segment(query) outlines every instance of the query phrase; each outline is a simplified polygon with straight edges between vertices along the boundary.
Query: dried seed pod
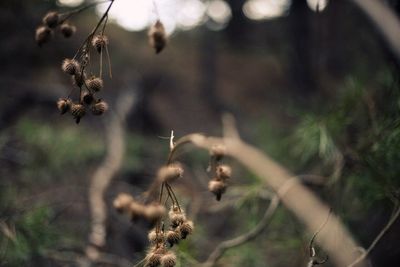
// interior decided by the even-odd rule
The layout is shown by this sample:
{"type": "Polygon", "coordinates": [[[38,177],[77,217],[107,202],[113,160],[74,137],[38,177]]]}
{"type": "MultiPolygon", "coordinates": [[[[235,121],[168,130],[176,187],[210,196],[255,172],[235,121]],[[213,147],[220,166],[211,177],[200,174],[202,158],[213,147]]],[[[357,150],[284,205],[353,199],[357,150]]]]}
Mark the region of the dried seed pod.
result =
{"type": "Polygon", "coordinates": [[[76,31],[76,27],[75,26],[68,23],[63,23],[62,25],[61,23],[60,30],[61,32],[64,37],[67,38],[71,37],[76,31]]]}
{"type": "Polygon", "coordinates": [[[90,90],[96,92],[100,91],[103,87],[103,80],[100,78],[93,76],[92,77],[86,80],[86,84],[90,90]]]}
{"type": "Polygon", "coordinates": [[[129,210],[130,206],[130,204],[134,201],[133,197],[127,194],[122,193],[117,196],[118,197],[114,199],[113,204],[114,208],[119,212],[125,212],[129,210]]]}
{"type": "Polygon", "coordinates": [[[156,245],[156,244],[160,244],[165,242],[165,235],[162,233],[161,232],[157,233],[155,229],[154,229],[149,232],[148,237],[150,243],[156,245]]]}
{"type": "Polygon", "coordinates": [[[52,35],[52,31],[49,27],[45,26],[41,26],[37,28],[35,34],[35,39],[37,43],[39,46],[40,47],[45,43],[46,43],[51,40],[52,35]]]}
{"type": "Polygon", "coordinates": [[[104,101],[100,99],[92,106],[92,114],[95,115],[101,115],[105,113],[108,109],[108,104],[104,101]]]}
{"type": "Polygon", "coordinates": [[[161,265],[164,267],[172,267],[176,265],[176,259],[177,261],[175,254],[171,252],[169,252],[165,254],[161,257],[161,265]]]}
{"type": "Polygon", "coordinates": [[[66,74],[74,75],[80,72],[80,65],[77,60],[73,59],[67,59],[69,58],[65,59],[64,59],[62,63],[62,68],[63,72],[68,73],[66,74]]]}
{"type": "Polygon", "coordinates": [[[92,44],[95,49],[100,53],[105,46],[108,45],[108,37],[104,35],[96,35],[92,40],[92,44]]]}
{"type": "Polygon", "coordinates": [[[85,92],[82,96],[82,101],[84,104],[91,105],[93,103],[94,99],[94,98],[93,94],[89,92],[85,92]]]}
{"type": "Polygon", "coordinates": [[[161,264],[161,260],[162,254],[159,254],[152,252],[146,256],[146,261],[145,266],[148,267],[156,267],[160,265],[161,264]]]}
{"type": "Polygon", "coordinates": [[[216,174],[219,179],[225,180],[230,178],[231,176],[231,170],[230,166],[226,165],[218,165],[216,169],[216,174]]]}
{"type": "Polygon", "coordinates": [[[217,145],[213,145],[210,150],[210,155],[216,159],[216,161],[220,161],[226,154],[226,146],[222,144],[215,144],[217,145]]]}
{"type": "Polygon", "coordinates": [[[57,102],[57,107],[59,110],[61,114],[65,114],[69,109],[70,111],[71,105],[72,103],[70,99],[64,98],[60,98],[57,102]]]}
{"type": "Polygon", "coordinates": [[[72,76],[72,80],[73,84],[80,88],[81,87],[83,86],[85,80],[86,74],[83,72],[79,71],[77,72],[72,76]]]}
{"type": "Polygon", "coordinates": [[[177,179],[182,177],[184,171],[180,163],[174,163],[167,166],[165,166],[159,169],[157,176],[158,179],[162,182],[171,182],[177,179]]]}
{"type": "Polygon", "coordinates": [[[152,222],[156,221],[160,219],[165,215],[166,211],[165,207],[162,205],[158,203],[153,203],[151,204],[146,206],[145,212],[145,216],[148,221],[152,222]]]}
{"type": "Polygon", "coordinates": [[[193,232],[194,226],[192,221],[186,220],[188,221],[183,222],[178,228],[179,231],[181,235],[181,238],[184,239],[190,234],[193,232]]]}
{"type": "Polygon", "coordinates": [[[79,104],[73,103],[71,107],[71,114],[73,115],[75,119],[77,124],[79,123],[81,118],[86,114],[86,110],[84,106],[81,104],[79,104]]]}
{"type": "Polygon", "coordinates": [[[51,28],[55,28],[58,25],[59,21],[59,16],[58,12],[52,11],[50,12],[49,12],[44,16],[42,21],[43,21],[44,24],[51,28]]]}
{"type": "Polygon", "coordinates": [[[157,20],[157,21],[150,29],[148,33],[150,46],[154,48],[156,53],[157,54],[161,52],[164,48],[166,46],[167,40],[165,29],[161,21],[157,20]]]}
{"type": "Polygon", "coordinates": [[[181,238],[181,234],[175,230],[168,230],[166,234],[166,239],[169,244],[171,247],[175,244],[179,244],[178,243],[181,238]]]}
{"type": "Polygon", "coordinates": [[[180,210],[176,207],[172,207],[170,211],[169,212],[169,218],[171,222],[171,227],[175,228],[181,224],[186,220],[186,218],[185,214],[183,210],[179,211],[180,210]]]}
{"type": "Polygon", "coordinates": [[[227,187],[226,183],[220,180],[211,180],[210,182],[209,180],[208,187],[209,191],[215,194],[217,200],[218,202],[221,198],[222,194],[226,191],[226,187],[227,187]]]}

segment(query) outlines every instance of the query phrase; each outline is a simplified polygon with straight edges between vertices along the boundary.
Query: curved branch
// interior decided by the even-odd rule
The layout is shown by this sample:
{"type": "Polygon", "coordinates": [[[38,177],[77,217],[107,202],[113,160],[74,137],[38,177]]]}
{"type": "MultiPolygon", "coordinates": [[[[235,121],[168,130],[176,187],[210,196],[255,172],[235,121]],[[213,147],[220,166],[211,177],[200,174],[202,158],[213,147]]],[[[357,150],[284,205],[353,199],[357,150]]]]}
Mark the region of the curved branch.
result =
{"type": "Polygon", "coordinates": [[[381,239],[393,224],[396,221],[400,214],[400,206],[398,206],[395,212],[388,222],[378,235],[371,244],[368,249],[363,252],[355,261],[347,266],[348,267],[353,267],[359,263],[360,262],[366,259],[367,257],[381,239]]]}
{"type": "Polygon", "coordinates": [[[218,259],[222,257],[223,253],[228,249],[239,246],[253,239],[259,235],[268,225],[272,216],[275,212],[278,206],[279,202],[279,198],[276,194],[271,200],[270,204],[266,210],[263,217],[260,221],[256,226],[256,227],[252,229],[248,232],[235,238],[221,242],[210,255],[206,261],[200,266],[205,267],[210,267],[214,266],[218,259]]]}
{"type": "MultiPolygon", "coordinates": [[[[197,147],[202,149],[209,150],[216,144],[225,144],[227,155],[235,159],[251,171],[257,175],[270,187],[276,192],[285,206],[296,215],[299,220],[304,223],[308,230],[312,233],[316,232],[322,222],[326,219],[325,215],[330,211],[329,207],[319,200],[315,194],[307,188],[285,168],[273,160],[261,151],[254,147],[245,143],[230,129],[231,134],[222,138],[206,137],[201,134],[191,134],[183,137],[177,141],[174,148],[174,152],[182,146],[186,144],[191,143],[197,147]]],[[[330,220],[327,224],[324,231],[320,232],[317,242],[330,256],[336,266],[346,266],[354,261],[356,257],[352,252],[354,248],[359,247],[338,217],[332,214],[330,220]],[[340,244],[338,244],[338,236],[342,238],[340,244]]]]}

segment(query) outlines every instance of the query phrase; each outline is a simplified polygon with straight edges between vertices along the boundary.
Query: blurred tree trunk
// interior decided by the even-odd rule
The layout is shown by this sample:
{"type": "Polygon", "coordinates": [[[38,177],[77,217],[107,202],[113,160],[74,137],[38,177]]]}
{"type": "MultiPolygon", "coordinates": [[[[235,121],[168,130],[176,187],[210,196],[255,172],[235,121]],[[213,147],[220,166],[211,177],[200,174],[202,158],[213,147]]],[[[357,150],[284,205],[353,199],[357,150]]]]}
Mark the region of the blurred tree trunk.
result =
{"type": "Polygon", "coordinates": [[[310,43],[311,31],[309,22],[312,12],[308,6],[306,0],[293,0],[289,10],[288,23],[288,28],[289,40],[292,45],[292,48],[290,56],[290,75],[294,84],[293,86],[299,94],[300,98],[305,98],[315,91],[316,87],[313,78],[311,55],[312,54],[310,43]]]}

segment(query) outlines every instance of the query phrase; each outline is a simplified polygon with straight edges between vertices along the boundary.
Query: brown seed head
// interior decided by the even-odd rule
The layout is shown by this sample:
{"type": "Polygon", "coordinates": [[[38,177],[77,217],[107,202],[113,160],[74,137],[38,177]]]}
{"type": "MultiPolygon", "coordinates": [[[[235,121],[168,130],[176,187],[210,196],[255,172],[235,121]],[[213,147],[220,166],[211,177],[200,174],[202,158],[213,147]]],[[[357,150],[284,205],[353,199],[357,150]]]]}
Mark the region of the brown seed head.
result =
{"type": "Polygon", "coordinates": [[[108,109],[108,104],[104,101],[100,99],[92,106],[92,114],[95,115],[101,115],[105,113],[108,109]]]}
{"type": "Polygon", "coordinates": [[[93,103],[94,99],[94,98],[93,94],[89,92],[85,92],[82,96],[82,102],[85,104],[89,105],[93,103]]]}
{"type": "Polygon", "coordinates": [[[159,169],[157,176],[160,181],[163,182],[171,182],[177,179],[182,177],[184,171],[180,163],[174,163],[167,166],[165,166],[159,169]]]}
{"type": "Polygon", "coordinates": [[[225,180],[230,178],[231,176],[231,170],[230,166],[226,165],[218,165],[216,169],[216,174],[219,179],[225,180]]]}
{"type": "Polygon", "coordinates": [[[58,12],[52,11],[50,12],[49,12],[44,16],[42,21],[43,21],[44,24],[51,28],[55,28],[58,24],[59,20],[59,16],[58,12]]]}
{"type": "Polygon", "coordinates": [[[60,30],[61,32],[64,37],[67,38],[71,37],[76,31],[76,27],[68,23],[63,23],[62,25],[61,23],[60,30]]]}
{"type": "Polygon", "coordinates": [[[174,209],[174,207],[173,206],[169,212],[169,218],[171,222],[171,226],[174,228],[175,228],[181,224],[186,220],[186,218],[185,214],[183,210],[179,211],[178,209],[174,209]]]}
{"type": "Polygon", "coordinates": [[[57,102],[57,107],[61,114],[65,114],[66,112],[70,110],[72,103],[73,102],[69,99],[65,98],[60,98],[57,102]]]}
{"type": "Polygon", "coordinates": [[[222,144],[215,144],[217,145],[213,145],[210,150],[210,154],[213,158],[214,156],[217,161],[218,161],[222,159],[226,154],[226,146],[222,144]]]}
{"type": "Polygon", "coordinates": [[[216,198],[218,202],[221,198],[222,194],[226,191],[226,187],[227,187],[226,183],[220,180],[211,180],[210,182],[209,180],[208,187],[209,191],[213,193],[216,197],[216,198]]]}
{"type": "Polygon", "coordinates": [[[175,230],[168,230],[166,234],[166,239],[169,244],[171,247],[175,244],[179,244],[178,243],[181,238],[181,233],[175,230]]]}
{"type": "Polygon", "coordinates": [[[161,244],[165,242],[165,236],[164,234],[160,232],[157,234],[156,230],[154,229],[150,231],[148,235],[148,240],[149,238],[150,243],[155,245],[157,244],[161,244]]]}
{"type": "Polygon", "coordinates": [[[150,46],[154,48],[157,54],[161,52],[163,50],[167,43],[167,39],[165,29],[161,21],[157,20],[157,21],[150,29],[148,33],[150,46]]]}
{"type": "Polygon", "coordinates": [[[81,118],[86,114],[86,110],[84,106],[82,104],[74,103],[71,106],[71,113],[74,117],[76,120],[77,125],[79,123],[81,118]]]}
{"type": "Polygon", "coordinates": [[[62,68],[63,72],[68,73],[66,74],[74,75],[80,72],[80,64],[74,59],[70,59],[66,58],[68,59],[64,59],[62,63],[62,68]]]}
{"type": "Polygon", "coordinates": [[[165,254],[161,257],[161,265],[164,267],[172,267],[176,265],[176,259],[177,261],[175,254],[171,252],[169,252],[165,254]]]}
{"type": "Polygon", "coordinates": [[[156,221],[160,219],[166,214],[166,210],[164,206],[158,203],[154,203],[147,205],[145,211],[145,216],[148,221],[152,222],[156,221]]]}
{"type": "Polygon", "coordinates": [[[52,31],[49,27],[45,26],[41,26],[37,28],[35,34],[35,39],[36,41],[40,48],[44,43],[46,43],[51,40],[52,35],[52,31]]]}
{"type": "Polygon", "coordinates": [[[95,49],[100,53],[105,46],[108,45],[109,41],[108,42],[108,37],[104,35],[96,35],[92,40],[92,44],[95,49]]]}
{"type": "Polygon", "coordinates": [[[186,235],[192,234],[194,227],[193,222],[188,220],[184,222],[178,227],[178,229],[181,235],[182,239],[184,239],[188,236],[186,235]]]}
{"type": "Polygon", "coordinates": [[[114,208],[119,212],[125,212],[129,210],[130,206],[130,204],[134,201],[132,196],[129,195],[124,193],[121,193],[114,199],[113,204],[114,208]]]}
{"type": "Polygon", "coordinates": [[[97,92],[101,90],[103,87],[103,80],[100,78],[93,76],[92,77],[86,80],[86,84],[90,90],[97,92]]]}
{"type": "Polygon", "coordinates": [[[161,264],[161,260],[162,254],[158,254],[153,252],[150,252],[146,257],[146,261],[145,266],[148,267],[156,267],[160,265],[161,264]]]}

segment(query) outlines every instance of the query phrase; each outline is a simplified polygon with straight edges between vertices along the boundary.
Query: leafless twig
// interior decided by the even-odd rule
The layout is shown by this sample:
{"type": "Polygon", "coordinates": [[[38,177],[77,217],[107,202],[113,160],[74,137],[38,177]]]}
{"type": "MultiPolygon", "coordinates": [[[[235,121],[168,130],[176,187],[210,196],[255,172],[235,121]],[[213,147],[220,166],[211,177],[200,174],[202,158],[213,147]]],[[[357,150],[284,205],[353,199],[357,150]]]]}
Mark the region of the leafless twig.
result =
{"type": "Polygon", "coordinates": [[[271,200],[270,204],[266,210],[263,217],[257,225],[252,229],[248,232],[235,238],[221,242],[210,255],[206,261],[200,266],[205,267],[211,267],[215,265],[218,260],[223,254],[226,250],[235,247],[239,246],[255,238],[266,228],[269,223],[271,218],[275,212],[278,206],[279,202],[279,198],[276,194],[271,200]]]}
{"type": "Polygon", "coordinates": [[[363,252],[356,260],[347,266],[348,267],[353,267],[355,266],[362,261],[365,260],[370,253],[375,247],[377,244],[386,233],[393,224],[396,221],[400,214],[400,205],[397,205],[395,213],[392,216],[388,222],[378,235],[371,244],[368,248],[368,249],[363,252]]]}

